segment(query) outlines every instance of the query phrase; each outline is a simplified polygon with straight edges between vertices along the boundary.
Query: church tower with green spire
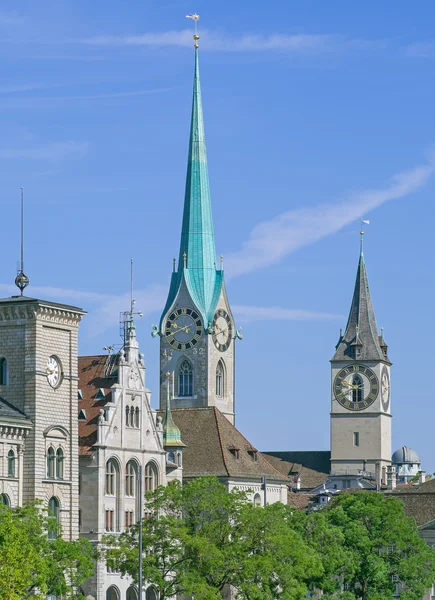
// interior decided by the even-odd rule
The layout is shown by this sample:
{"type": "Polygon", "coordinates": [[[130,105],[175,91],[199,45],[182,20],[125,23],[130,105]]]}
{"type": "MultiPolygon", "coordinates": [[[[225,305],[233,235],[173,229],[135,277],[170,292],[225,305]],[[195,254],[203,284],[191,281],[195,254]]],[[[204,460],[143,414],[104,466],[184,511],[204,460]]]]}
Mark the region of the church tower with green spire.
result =
{"type": "Polygon", "coordinates": [[[363,232],[361,232],[361,248],[352,302],[345,332],[341,334],[332,360],[331,439],[331,475],[336,477],[340,483],[337,487],[354,487],[355,477],[362,476],[374,480],[376,484],[385,483],[388,468],[391,464],[391,430],[392,418],[390,410],[390,371],[391,363],[388,356],[388,348],[383,336],[383,330],[379,336],[370,293],[363,250],[363,232]]]}
{"type": "Polygon", "coordinates": [[[205,138],[200,83],[197,35],[195,35],[195,61],[193,98],[184,207],[178,265],[175,260],[168,297],[161,318],[159,327],[154,329],[154,335],[160,333],[160,409],[165,410],[166,373],[171,371],[173,384],[172,408],[216,406],[234,424],[234,343],[236,335],[233,318],[226,294],[222,261],[217,267],[205,138]]]}

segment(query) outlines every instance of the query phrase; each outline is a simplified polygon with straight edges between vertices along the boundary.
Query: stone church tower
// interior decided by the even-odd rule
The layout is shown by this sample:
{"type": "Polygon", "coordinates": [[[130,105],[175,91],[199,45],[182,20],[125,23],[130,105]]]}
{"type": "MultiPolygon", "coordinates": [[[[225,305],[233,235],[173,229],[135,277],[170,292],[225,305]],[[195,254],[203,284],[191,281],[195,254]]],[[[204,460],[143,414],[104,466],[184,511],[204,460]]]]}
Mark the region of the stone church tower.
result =
{"type": "Polygon", "coordinates": [[[160,410],[165,408],[167,371],[172,374],[173,398],[172,404],[173,408],[216,406],[233,424],[235,419],[234,398],[234,340],[242,335],[235,331],[234,321],[226,294],[222,264],[217,268],[202,107],[198,59],[198,46],[195,41],[195,62],[193,100],[184,207],[178,265],[175,260],[168,298],[161,319],[159,328],[155,327],[153,335],[160,334],[160,410]]]}
{"type": "MultiPolygon", "coordinates": [[[[370,293],[363,251],[363,232],[361,232],[361,248],[353,297],[349,317],[344,335],[340,335],[335,354],[331,362],[332,374],[331,425],[331,475],[347,482],[351,481],[353,476],[366,473],[378,483],[386,481],[387,468],[391,463],[391,427],[392,419],[390,409],[390,371],[391,363],[388,357],[387,346],[382,335],[378,334],[370,293]]],[[[346,483],[341,487],[351,487],[346,483]]]]}

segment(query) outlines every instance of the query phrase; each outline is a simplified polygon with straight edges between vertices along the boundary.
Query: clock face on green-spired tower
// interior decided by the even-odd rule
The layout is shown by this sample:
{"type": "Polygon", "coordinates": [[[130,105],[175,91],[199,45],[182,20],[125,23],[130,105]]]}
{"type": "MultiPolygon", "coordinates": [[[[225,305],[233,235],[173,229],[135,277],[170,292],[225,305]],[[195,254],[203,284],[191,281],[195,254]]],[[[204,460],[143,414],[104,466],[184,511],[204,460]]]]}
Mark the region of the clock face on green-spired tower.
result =
{"type": "Polygon", "coordinates": [[[174,349],[182,351],[190,350],[197,344],[201,337],[203,330],[202,322],[200,317],[196,311],[190,308],[178,308],[172,312],[168,317],[165,324],[165,336],[167,341],[174,349]]]}
{"type": "Polygon", "coordinates": [[[358,364],[351,364],[341,369],[336,376],[333,383],[333,390],[334,396],[341,406],[351,411],[359,411],[368,408],[377,399],[379,392],[379,382],[377,376],[369,367],[358,364]]]}

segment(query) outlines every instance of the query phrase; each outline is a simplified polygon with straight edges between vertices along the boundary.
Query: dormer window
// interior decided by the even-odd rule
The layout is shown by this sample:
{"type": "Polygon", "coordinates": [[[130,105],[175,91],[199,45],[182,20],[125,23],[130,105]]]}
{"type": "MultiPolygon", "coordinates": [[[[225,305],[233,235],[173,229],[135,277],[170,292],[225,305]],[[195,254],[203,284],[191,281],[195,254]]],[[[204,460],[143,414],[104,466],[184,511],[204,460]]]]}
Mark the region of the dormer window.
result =
{"type": "Polygon", "coordinates": [[[83,397],[81,389],[79,389],[77,390],[78,400],[83,400],[83,397]]]}
{"type": "Polygon", "coordinates": [[[252,457],[253,461],[256,462],[258,461],[258,451],[254,449],[250,449],[252,450],[248,450],[248,454],[252,457]]]}
{"type": "Polygon", "coordinates": [[[229,449],[231,453],[237,461],[239,459],[240,449],[233,446],[234,447],[230,447],[229,449]]]}
{"type": "Polygon", "coordinates": [[[85,410],[83,409],[82,408],[79,412],[78,416],[78,420],[82,420],[82,421],[87,419],[85,410]]]}
{"type": "Polygon", "coordinates": [[[105,399],[105,392],[103,388],[99,388],[99,389],[95,397],[95,400],[101,400],[105,399]]]}

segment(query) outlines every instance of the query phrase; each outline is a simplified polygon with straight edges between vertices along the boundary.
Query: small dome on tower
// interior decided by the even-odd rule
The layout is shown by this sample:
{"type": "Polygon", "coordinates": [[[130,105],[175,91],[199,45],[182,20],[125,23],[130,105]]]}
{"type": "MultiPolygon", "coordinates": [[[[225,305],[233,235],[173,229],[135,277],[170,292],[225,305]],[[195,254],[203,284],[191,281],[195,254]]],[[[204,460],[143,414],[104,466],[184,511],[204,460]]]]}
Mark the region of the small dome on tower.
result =
{"type": "Polygon", "coordinates": [[[421,462],[420,458],[416,451],[406,446],[402,446],[402,447],[394,452],[392,456],[392,464],[402,464],[407,463],[420,464],[421,462]]]}

